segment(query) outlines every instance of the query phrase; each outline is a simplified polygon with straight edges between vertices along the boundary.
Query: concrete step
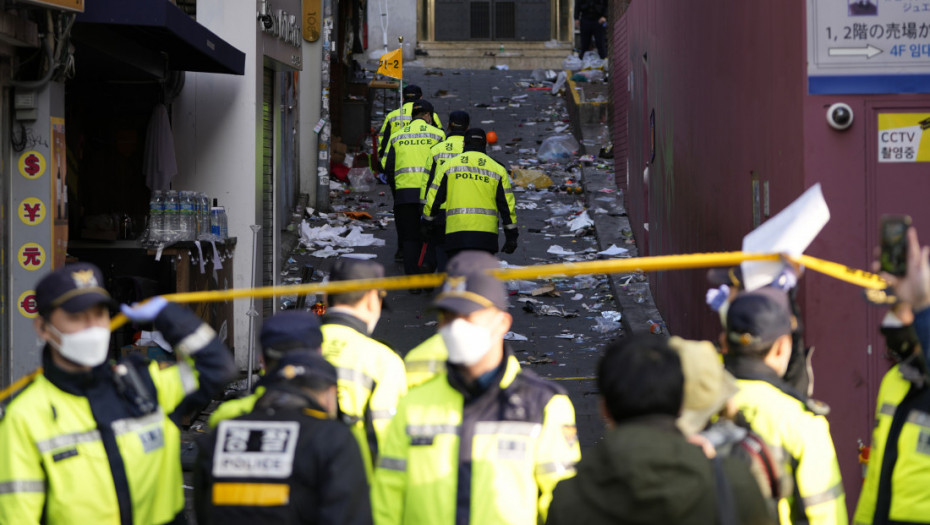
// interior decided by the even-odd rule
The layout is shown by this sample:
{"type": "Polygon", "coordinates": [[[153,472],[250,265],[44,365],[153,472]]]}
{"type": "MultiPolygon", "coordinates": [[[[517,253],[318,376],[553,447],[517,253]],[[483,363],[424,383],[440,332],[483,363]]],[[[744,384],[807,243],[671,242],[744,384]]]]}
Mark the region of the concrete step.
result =
{"type": "Polygon", "coordinates": [[[544,42],[520,42],[468,41],[466,42],[420,42],[418,49],[424,51],[427,55],[418,55],[416,59],[428,68],[461,68],[486,69],[503,64],[512,69],[534,69],[539,68],[554,69],[561,68],[562,60],[573,51],[569,43],[561,43],[558,48],[544,42]],[[503,43],[504,51],[499,50],[503,43]]]}

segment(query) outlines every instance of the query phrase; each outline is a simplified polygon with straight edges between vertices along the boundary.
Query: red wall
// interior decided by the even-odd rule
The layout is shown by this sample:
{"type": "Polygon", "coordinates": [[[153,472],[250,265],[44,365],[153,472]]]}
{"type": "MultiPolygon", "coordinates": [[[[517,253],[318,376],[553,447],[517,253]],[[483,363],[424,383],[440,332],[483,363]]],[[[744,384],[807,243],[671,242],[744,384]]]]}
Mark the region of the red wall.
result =
{"type": "MultiPolygon", "coordinates": [[[[623,18],[614,21],[612,55],[615,153],[619,182],[626,182],[625,165],[630,164],[626,202],[641,254],[648,255],[738,250],[743,236],[753,229],[752,173],[770,186],[770,214],[775,214],[813,184],[820,182],[833,217],[807,253],[858,268],[869,269],[880,213],[911,213],[917,225],[930,224],[930,210],[920,201],[930,188],[930,167],[876,164],[876,111],[930,111],[930,97],[922,95],[846,96],[811,96],[807,94],[805,1],[782,2],[633,0],[623,18]],[[826,107],[839,100],[852,106],[856,120],[849,130],[839,133],[825,124],[826,107]],[[649,163],[651,137],[649,113],[655,111],[655,160],[649,163]],[[650,173],[648,185],[643,181],[643,172],[648,163],[650,173]],[[629,71],[633,77],[632,98],[627,88],[629,71]]],[[[861,470],[857,462],[857,441],[870,442],[877,386],[886,368],[876,330],[883,311],[865,305],[860,289],[809,271],[802,281],[801,294],[808,344],[815,345],[815,396],[833,406],[829,418],[845,482],[850,511],[858,498],[861,470]]],[[[650,277],[654,294],[671,332],[687,337],[715,338],[720,324],[704,303],[705,271],[660,272],[650,277]]],[[[930,240],[930,225],[923,240],[930,240]]]]}

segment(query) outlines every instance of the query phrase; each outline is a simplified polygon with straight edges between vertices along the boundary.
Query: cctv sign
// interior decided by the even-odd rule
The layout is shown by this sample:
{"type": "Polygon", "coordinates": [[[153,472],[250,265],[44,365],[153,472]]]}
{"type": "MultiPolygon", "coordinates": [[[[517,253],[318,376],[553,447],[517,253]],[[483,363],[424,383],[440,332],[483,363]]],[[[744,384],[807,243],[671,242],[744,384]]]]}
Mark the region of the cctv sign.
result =
{"type": "Polygon", "coordinates": [[[930,162],[930,133],[925,133],[930,127],[930,113],[884,113],[878,115],[878,161],[887,163],[898,162],[930,162]]]}

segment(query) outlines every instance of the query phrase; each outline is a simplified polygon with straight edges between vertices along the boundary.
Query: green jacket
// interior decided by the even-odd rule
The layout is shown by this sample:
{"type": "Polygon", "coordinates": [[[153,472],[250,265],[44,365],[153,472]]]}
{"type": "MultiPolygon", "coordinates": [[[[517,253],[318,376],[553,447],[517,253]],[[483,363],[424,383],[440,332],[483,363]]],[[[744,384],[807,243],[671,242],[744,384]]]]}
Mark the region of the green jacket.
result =
{"type": "MultiPolygon", "coordinates": [[[[624,525],[707,525],[717,523],[717,501],[714,468],[700,448],[687,442],[670,416],[649,416],[630,421],[607,431],[603,440],[594,447],[586,450],[577,468],[577,476],[562,481],[555,487],[547,524],[624,525]]],[[[736,504],[735,514],[740,524],[775,524],[746,464],[738,460],[724,459],[722,465],[736,504]]]]}

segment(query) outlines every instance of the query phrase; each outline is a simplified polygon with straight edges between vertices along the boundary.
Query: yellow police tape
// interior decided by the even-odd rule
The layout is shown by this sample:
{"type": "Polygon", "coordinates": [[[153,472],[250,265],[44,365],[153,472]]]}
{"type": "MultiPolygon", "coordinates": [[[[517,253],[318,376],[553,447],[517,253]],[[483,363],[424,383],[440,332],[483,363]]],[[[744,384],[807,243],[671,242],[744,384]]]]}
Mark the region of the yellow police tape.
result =
{"type": "MultiPolygon", "coordinates": [[[[535,279],[549,277],[688,269],[733,266],[745,261],[777,261],[786,259],[812,270],[867,289],[884,289],[888,285],[878,275],[848,267],[844,265],[805,255],[793,257],[776,254],[755,254],[739,252],[709,253],[644,257],[551,264],[489,270],[491,274],[502,280],[535,279]]],[[[320,283],[180,293],[163,295],[167,300],[180,303],[227,301],[242,298],[262,299],[285,295],[301,295],[321,293],[331,294],[374,289],[390,290],[416,288],[432,288],[442,284],[446,274],[422,274],[415,275],[320,283]]],[[[129,320],[122,314],[118,314],[111,320],[111,330],[117,329],[129,320]]]]}

